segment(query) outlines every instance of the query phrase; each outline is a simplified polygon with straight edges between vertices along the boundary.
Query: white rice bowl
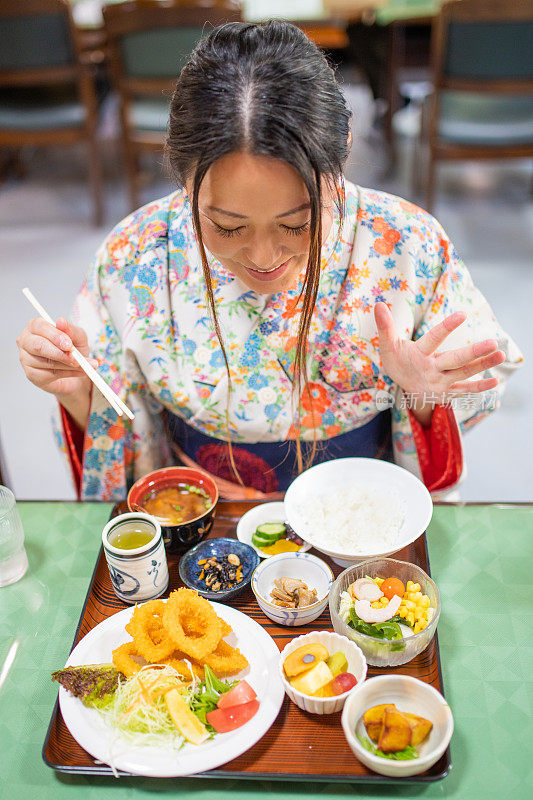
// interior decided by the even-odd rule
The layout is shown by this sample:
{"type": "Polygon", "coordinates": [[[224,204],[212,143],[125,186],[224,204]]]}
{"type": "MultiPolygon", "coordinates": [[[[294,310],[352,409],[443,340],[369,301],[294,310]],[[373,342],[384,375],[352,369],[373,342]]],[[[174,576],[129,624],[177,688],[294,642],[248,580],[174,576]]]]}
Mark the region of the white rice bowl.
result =
{"type": "Polygon", "coordinates": [[[423,483],[410,472],[392,463],[376,459],[349,458],[329,461],[311,468],[303,473],[290,485],[285,498],[285,509],[288,522],[298,535],[342,565],[348,565],[372,557],[389,555],[403,548],[423,533],[430,521],[433,507],[430,495],[423,483]]]}

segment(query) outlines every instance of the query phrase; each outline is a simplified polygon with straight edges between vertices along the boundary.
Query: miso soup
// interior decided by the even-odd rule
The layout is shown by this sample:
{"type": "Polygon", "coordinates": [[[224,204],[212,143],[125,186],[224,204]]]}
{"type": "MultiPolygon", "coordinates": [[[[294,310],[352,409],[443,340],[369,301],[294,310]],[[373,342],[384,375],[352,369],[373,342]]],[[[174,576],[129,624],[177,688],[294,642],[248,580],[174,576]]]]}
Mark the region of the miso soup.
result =
{"type": "Polygon", "coordinates": [[[143,499],[143,507],[148,513],[157,518],[162,525],[174,525],[187,522],[203,515],[212,505],[211,497],[200,487],[184,483],[180,483],[173,486],[155,490],[143,499]]]}

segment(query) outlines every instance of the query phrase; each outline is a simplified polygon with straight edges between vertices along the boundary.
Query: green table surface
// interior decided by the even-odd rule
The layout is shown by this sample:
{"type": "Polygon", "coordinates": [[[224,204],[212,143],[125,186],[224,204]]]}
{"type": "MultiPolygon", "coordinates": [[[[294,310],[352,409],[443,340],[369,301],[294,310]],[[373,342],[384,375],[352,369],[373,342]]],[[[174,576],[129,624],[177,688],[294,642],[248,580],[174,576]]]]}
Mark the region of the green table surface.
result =
{"type": "Polygon", "coordinates": [[[454,714],[455,730],[451,745],[453,769],[444,781],[422,785],[363,785],[208,779],[159,779],[87,777],[57,774],[41,760],[41,750],[57,693],[57,685],[50,682],[50,672],[63,665],[68,655],[100,544],[100,535],[112,506],[96,503],[20,502],[19,507],[25,531],[30,568],[20,582],[0,589],[0,797],[12,800],[77,798],[101,800],[159,795],[193,798],[241,798],[247,800],[259,792],[273,798],[346,797],[427,798],[444,797],[472,800],[494,798],[523,800],[533,796],[533,690],[533,507],[508,505],[436,505],[428,536],[432,573],[440,589],[443,610],[438,628],[445,692],[454,714]]]}
{"type": "Polygon", "coordinates": [[[442,4],[443,0],[390,0],[384,5],[375,9],[375,19],[378,24],[383,25],[387,25],[393,22],[401,22],[411,20],[415,21],[419,18],[431,18],[438,13],[442,4]]]}

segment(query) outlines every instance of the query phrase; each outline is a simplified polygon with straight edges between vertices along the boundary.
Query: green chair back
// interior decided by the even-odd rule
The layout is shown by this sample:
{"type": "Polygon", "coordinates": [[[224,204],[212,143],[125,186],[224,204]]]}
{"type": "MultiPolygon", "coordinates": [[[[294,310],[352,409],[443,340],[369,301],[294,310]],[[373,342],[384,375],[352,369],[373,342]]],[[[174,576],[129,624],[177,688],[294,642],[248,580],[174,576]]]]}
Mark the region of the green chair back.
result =
{"type": "Polygon", "coordinates": [[[2,17],[0,8],[0,70],[17,70],[47,68],[72,64],[75,58],[71,40],[67,14],[41,14],[33,16],[2,17]]]}
{"type": "Polygon", "coordinates": [[[449,26],[446,58],[444,64],[444,74],[450,78],[489,80],[522,79],[533,79],[533,22],[501,22],[497,23],[479,22],[452,22],[449,26]]]}
{"type": "Polygon", "coordinates": [[[130,78],[165,78],[176,79],[180,71],[187,61],[191,52],[203,34],[203,29],[199,27],[184,27],[180,28],[163,28],[136,32],[121,36],[120,47],[125,75],[130,78]]]}

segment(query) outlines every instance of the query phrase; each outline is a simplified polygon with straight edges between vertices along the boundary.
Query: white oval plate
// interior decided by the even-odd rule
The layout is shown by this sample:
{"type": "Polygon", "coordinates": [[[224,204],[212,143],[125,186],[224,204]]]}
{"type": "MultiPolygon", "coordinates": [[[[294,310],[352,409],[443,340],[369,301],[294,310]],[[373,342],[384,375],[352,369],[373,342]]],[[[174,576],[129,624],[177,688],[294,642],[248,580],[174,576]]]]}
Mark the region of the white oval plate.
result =
{"type": "MultiPolygon", "coordinates": [[[[133,774],[151,777],[174,777],[191,775],[213,769],[239,756],[255,744],[272,725],[278,714],[284,698],[284,689],[278,674],[279,650],[273,639],[260,625],[243,613],[231,607],[213,602],[213,608],[234,630],[226,639],[231,645],[238,646],[249,662],[249,667],[229,680],[245,677],[256,692],[260,705],[256,715],[241,727],[229,733],[220,734],[198,746],[187,743],[178,751],[172,748],[136,747],[120,739],[95,709],[88,708],[61,687],[59,693],[61,713],[70,732],[79,744],[96,759],[107,764],[112,760],[115,769],[133,774]],[[110,749],[112,743],[112,759],[110,749]]],[[[133,613],[133,607],[116,613],[92,629],[77,645],[67,661],[67,666],[73,666],[111,662],[112,650],[130,639],[124,628],[133,613]]]]}
{"type": "Polygon", "coordinates": [[[368,458],[347,458],[328,461],[306,470],[293,481],[287,491],[284,502],[287,520],[295,532],[318,550],[333,558],[338,564],[347,565],[375,557],[386,556],[398,551],[418,538],[426,529],[432,517],[433,507],[431,496],[423,483],[409,471],[399,466],[383,460],[368,458]],[[305,522],[301,514],[301,509],[309,498],[313,498],[331,489],[349,488],[351,484],[364,489],[376,488],[382,491],[388,488],[395,489],[405,503],[405,518],[394,547],[383,548],[377,545],[373,552],[366,553],[344,552],[325,547],[314,535],[314,529],[305,522]]]}
{"type": "MultiPolygon", "coordinates": [[[[252,542],[252,536],[259,525],[270,522],[285,523],[287,519],[284,502],[279,501],[260,504],[254,507],[244,514],[238,522],[236,531],[238,539],[254,548],[258,555],[263,559],[272,557],[273,554],[268,554],[256,547],[252,542]]],[[[304,541],[304,543],[297,552],[306,552],[313,546],[304,541]]]]}

